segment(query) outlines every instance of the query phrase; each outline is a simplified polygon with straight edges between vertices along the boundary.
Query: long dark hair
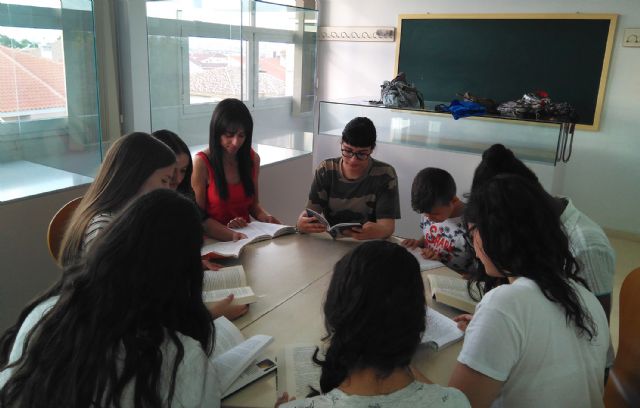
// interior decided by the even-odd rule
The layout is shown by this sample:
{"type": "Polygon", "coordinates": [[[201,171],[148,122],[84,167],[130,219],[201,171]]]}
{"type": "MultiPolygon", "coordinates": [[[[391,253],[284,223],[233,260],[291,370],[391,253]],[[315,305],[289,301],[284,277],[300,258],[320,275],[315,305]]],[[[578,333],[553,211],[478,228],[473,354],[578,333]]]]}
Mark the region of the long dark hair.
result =
{"type": "Polygon", "coordinates": [[[237,152],[238,165],[240,178],[247,196],[253,196],[255,192],[255,188],[253,178],[253,168],[254,164],[250,154],[252,141],[253,121],[250,112],[244,103],[238,99],[228,98],[219,102],[213,112],[210,124],[209,133],[209,159],[214,170],[214,182],[221,198],[224,200],[228,199],[228,188],[225,176],[223,164],[223,150],[220,140],[222,135],[226,133],[234,133],[242,128],[246,137],[243,144],[237,152]]]}
{"type": "Polygon", "coordinates": [[[81,257],[84,237],[87,226],[93,217],[102,212],[117,212],[139,193],[140,189],[147,179],[157,170],[175,164],[176,156],[168,146],[146,133],[140,132],[135,132],[122,137],[115,141],[108,151],[95,179],[87,191],[71,219],[62,241],[59,257],[59,263],[63,266],[69,265],[81,257]]]}
{"type": "Polygon", "coordinates": [[[518,159],[512,151],[501,144],[494,144],[484,151],[482,155],[482,160],[475,170],[473,176],[471,189],[472,191],[476,189],[496,175],[501,174],[515,174],[534,182],[539,183],[538,179],[534,172],[525,165],[522,161],[518,159]]]}
{"type": "Polygon", "coordinates": [[[191,183],[191,178],[193,171],[193,162],[190,150],[184,141],[175,133],[166,129],[162,129],[153,132],[151,135],[166,144],[174,153],[176,157],[180,154],[185,154],[189,157],[189,162],[186,169],[185,176],[181,183],[177,187],[177,191],[195,199],[195,195],[191,183]]]}
{"type": "Polygon", "coordinates": [[[200,260],[200,249],[202,242],[202,228],[197,210],[192,202],[173,191],[163,189],[150,192],[129,205],[97,239],[81,262],[65,269],[59,298],[56,304],[34,327],[25,340],[23,356],[10,366],[16,369],[0,393],[0,406],[41,407],[57,406],[62,407],[120,406],[123,392],[129,383],[134,384],[134,406],[139,407],[170,406],[175,387],[177,370],[184,356],[184,348],[177,333],[193,338],[200,343],[205,353],[211,354],[214,326],[201,297],[203,273],[200,260]],[[178,350],[171,364],[171,379],[161,378],[164,356],[162,346],[167,341],[178,350]],[[169,384],[168,398],[160,391],[163,383],[169,384]]]}
{"type": "MultiPolygon", "coordinates": [[[[564,308],[567,323],[573,322],[580,334],[585,334],[590,340],[596,333],[596,327],[588,311],[583,310],[578,295],[570,283],[570,279],[587,286],[577,274],[579,267],[570,250],[568,239],[563,230],[558,209],[553,200],[542,188],[539,184],[513,174],[505,174],[496,176],[485,182],[472,192],[464,214],[466,225],[472,224],[479,234],[482,241],[484,251],[500,272],[506,276],[519,276],[526,277],[535,281],[546,298],[564,308]]],[[[486,280],[486,274],[475,271],[471,275],[472,282],[486,280]]],[[[495,281],[490,279],[486,281],[485,290],[490,291],[495,281]]]]}
{"type": "Polygon", "coordinates": [[[387,241],[370,241],[359,246],[336,263],[324,306],[325,324],[327,334],[323,340],[328,340],[329,344],[324,361],[320,361],[316,353],[313,360],[322,366],[320,382],[321,391],[325,393],[339,386],[345,379],[351,370],[361,368],[373,368],[383,378],[391,374],[394,369],[408,366],[425,329],[425,301],[424,288],[417,261],[406,249],[387,241]]]}

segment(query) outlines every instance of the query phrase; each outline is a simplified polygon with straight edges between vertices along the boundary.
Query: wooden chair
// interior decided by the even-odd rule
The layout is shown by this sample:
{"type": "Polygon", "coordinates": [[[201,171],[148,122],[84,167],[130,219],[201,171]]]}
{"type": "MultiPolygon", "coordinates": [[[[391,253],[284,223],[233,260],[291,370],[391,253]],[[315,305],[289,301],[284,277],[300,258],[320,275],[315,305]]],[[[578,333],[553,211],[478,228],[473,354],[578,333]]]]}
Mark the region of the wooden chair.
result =
{"type": "Polygon", "coordinates": [[[55,262],[58,263],[58,257],[63,237],[68,223],[83,197],[78,197],[70,201],[60,208],[52,218],[48,227],[47,236],[48,249],[55,262]]]}
{"type": "Polygon", "coordinates": [[[605,387],[604,401],[607,408],[640,407],[640,267],[630,273],[623,281],[620,294],[619,323],[619,346],[613,367],[610,371],[608,381],[605,387]]]}

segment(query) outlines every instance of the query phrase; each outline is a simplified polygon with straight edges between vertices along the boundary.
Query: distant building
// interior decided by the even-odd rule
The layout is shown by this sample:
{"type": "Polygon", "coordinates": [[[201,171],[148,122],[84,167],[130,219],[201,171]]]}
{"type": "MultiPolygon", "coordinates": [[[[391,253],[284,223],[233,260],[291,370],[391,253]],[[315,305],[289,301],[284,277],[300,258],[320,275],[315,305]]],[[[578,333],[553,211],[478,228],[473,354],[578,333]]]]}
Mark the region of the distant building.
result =
{"type": "Polygon", "coordinates": [[[0,121],[7,122],[19,120],[33,120],[67,116],[67,104],[64,65],[63,61],[57,62],[39,55],[40,51],[36,49],[21,50],[0,46],[0,121]]]}

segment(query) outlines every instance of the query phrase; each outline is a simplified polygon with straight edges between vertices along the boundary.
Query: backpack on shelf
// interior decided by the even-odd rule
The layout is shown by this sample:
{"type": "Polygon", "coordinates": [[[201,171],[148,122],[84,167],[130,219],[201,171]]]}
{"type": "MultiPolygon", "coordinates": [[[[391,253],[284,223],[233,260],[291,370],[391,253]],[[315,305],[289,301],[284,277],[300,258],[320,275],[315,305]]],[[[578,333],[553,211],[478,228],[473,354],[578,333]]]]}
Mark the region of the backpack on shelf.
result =
{"type": "Polygon", "coordinates": [[[536,92],[525,93],[522,98],[515,101],[510,101],[500,104],[497,109],[501,115],[519,118],[545,120],[552,120],[575,123],[577,119],[575,109],[567,102],[554,103],[546,91],[534,91],[536,92]]]}
{"type": "Polygon", "coordinates": [[[382,104],[387,107],[401,108],[405,107],[414,108],[424,108],[424,99],[422,94],[414,85],[407,82],[405,74],[401,72],[392,81],[385,81],[381,86],[381,98],[382,104]]]}

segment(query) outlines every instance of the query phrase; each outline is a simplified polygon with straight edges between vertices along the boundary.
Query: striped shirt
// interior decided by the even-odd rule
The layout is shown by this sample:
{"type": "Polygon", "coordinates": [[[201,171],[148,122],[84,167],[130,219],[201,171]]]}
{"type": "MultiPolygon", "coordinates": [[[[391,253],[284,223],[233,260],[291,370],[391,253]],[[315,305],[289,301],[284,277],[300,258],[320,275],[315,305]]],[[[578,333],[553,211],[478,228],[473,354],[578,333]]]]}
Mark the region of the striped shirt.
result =
{"type": "Polygon", "coordinates": [[[87,226],[83,239],[82,248],[82,254],[86,253],[88,249],[100,233],[111,223],[115,216],[111,213],[105,212],[107,213],[100,213],[96,215],[92,218],[87,226]]]}
{"type": "Polygon", "coordinates": [[[601,227],[574,206],[569,198],[568,203],[560,218],[569,240],[570,248],[580,267],[578,275],[586,281],[591,291],[597,296],[605,295],[612,293],[613,279],[615,271],[615,255],[607,237],[601,227]]]}

